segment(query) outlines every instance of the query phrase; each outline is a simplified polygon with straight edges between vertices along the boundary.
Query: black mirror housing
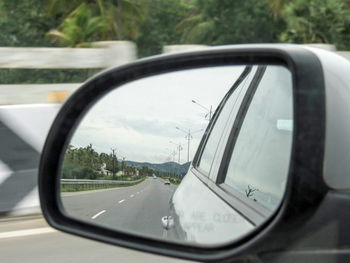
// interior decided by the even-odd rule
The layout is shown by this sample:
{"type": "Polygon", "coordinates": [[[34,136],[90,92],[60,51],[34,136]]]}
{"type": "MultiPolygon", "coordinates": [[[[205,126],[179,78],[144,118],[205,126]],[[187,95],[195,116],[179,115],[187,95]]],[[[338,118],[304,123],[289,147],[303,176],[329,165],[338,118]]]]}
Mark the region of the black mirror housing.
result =
{"type": "Polygon", "coordinates": [[[323,165],[325,149],[326,114],[325,85],[323,69],[319,58],[307,48],[295,45],[244,45],[240,46],[213,48],[207,50],[162,56],[137,61],[127,65],[107,70],[90,79],[63,105],[50,130],[41,158],[39,174],[39,191],[42,210],[46,219],[51,226],[59,230],[76,235],[116,245],[158,254],[200,261],[219,261],[236,258],[247,259],[264,253],[286,250],[292,242],[297,241],[303,233],[298,231],[313,216],[321,202],[329,190],[323,179],[323,165]],[[156,240],[112,230],[77,220],[66,215],[59,199],[59,172],[63,151],[72,132],[82,117],[96,101],[113,88],[134,80],[163,73],[209,66],[242,65],[256,64],[263,65],[269,64],[282,65],[291,71],[293,79],[293,94],[294,118],[293,141],[290,166],[285,195],[279,208],[266,222],[235,242],[215,247],[199,247],[156,240]]]}

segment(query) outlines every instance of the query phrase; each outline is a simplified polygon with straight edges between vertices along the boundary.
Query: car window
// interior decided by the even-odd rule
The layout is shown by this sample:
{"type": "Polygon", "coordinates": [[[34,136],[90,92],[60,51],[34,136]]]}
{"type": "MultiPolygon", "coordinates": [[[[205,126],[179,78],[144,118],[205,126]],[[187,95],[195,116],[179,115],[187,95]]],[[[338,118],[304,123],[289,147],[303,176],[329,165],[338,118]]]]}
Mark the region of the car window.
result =
{"type": "Polygon", "coordinates": [[[291,73],[283,67],[279,66],[268,66],[259,84],[248,108],[244,116],[238,116],[244,118],[235,143],[229,163],[224,183],[251,199],[267,208],[272,210],[277,207],[281,199],[285,189],[286,180],[288,173],[292,141],[292,121],[293,117],[291,73]]]}
{"type": "Polygon", "coordinates": [[[220,111],[213,127],[211,130],[208,138],[204,148],[202,154],[198,167],[201,172],[207,175],[209,174],[214,157],[215,153],[224,130],[230,115],[236,113],[239,107],[238,103],[238,99],[243,91],[243,95],[248,86],[253,76],[256,69],[254,68],[247,74],[243,80],[235,89],[229,96],[228,98],[224,98],[226,101],[220,111]]]}

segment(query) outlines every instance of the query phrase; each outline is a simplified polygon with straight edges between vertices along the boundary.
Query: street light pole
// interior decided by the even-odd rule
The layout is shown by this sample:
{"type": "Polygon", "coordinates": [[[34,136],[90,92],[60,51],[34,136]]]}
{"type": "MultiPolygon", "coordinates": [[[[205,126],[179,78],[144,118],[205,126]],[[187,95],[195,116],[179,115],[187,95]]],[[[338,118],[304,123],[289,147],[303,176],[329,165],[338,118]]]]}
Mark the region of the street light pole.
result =
{"type": "Polygon", "coordinates": [[[209,117],[209,122],[211,120],[212,116],[212,105],[210,106],[209,117]]]}
{"type": "Polygon", "coordinates": [[[187,162],[189,162],[189,155],[190,145],[190,141],[192,138],[191,133],[189,128],[188,132],[187,136],[186,136],[188,141],[188,145],[187,158],[187,162]]]}
{"type": "Polygon", "coordinates": [[[208,120],[210,121],[212,117],[212,104],[209,109],[206,107],[197,102],[198,101],[192,100],[193,103],[196,104],[207,111],[208,112],[205,117],[208,116],[209,116],[208,120]]]}

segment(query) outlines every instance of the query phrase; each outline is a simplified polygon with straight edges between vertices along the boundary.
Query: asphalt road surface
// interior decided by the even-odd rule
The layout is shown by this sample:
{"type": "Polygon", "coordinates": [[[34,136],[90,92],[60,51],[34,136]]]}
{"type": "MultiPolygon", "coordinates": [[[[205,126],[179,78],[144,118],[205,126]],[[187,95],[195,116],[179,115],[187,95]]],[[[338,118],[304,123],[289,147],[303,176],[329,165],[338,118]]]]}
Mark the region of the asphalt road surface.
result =
{"type": "Polygon", "coordinates": [[[169,201],[177,187],[171,184],[169,185],[164,184],[164,180],[160,178],[146,178],[143,182],[133,186],[101,190],[66,193],[62,193],[62,202],[67,213],[73,217],[88,221],[111,228],[150,236],[159,237],[163,237],[163,229],[161,221],[162,217],[168,215],[169,201]]]}
{"type": "Polygon", "coordinates": [[[86,263],[107,262],[132,262],[154,263],[175,262],[191,262],[141,252],[109,245],[102,243],[85,239],[57,231],[47,225],[41,214],[34,217],[14,218],[0,218],[0,262],[13,263],[43,263],[82,262],[86,263]]]}

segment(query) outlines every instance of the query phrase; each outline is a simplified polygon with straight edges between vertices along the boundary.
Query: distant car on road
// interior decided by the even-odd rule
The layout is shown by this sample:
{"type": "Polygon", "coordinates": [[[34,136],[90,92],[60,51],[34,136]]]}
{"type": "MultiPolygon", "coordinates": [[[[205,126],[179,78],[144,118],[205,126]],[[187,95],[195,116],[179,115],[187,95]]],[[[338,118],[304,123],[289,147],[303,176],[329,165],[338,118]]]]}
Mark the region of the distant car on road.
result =
{"type": "Polygon", "coordinates": [[[166,186],[167,184],[170,185],[170,181],[169,180],[165,180],[164,183],[166,186]]]}

